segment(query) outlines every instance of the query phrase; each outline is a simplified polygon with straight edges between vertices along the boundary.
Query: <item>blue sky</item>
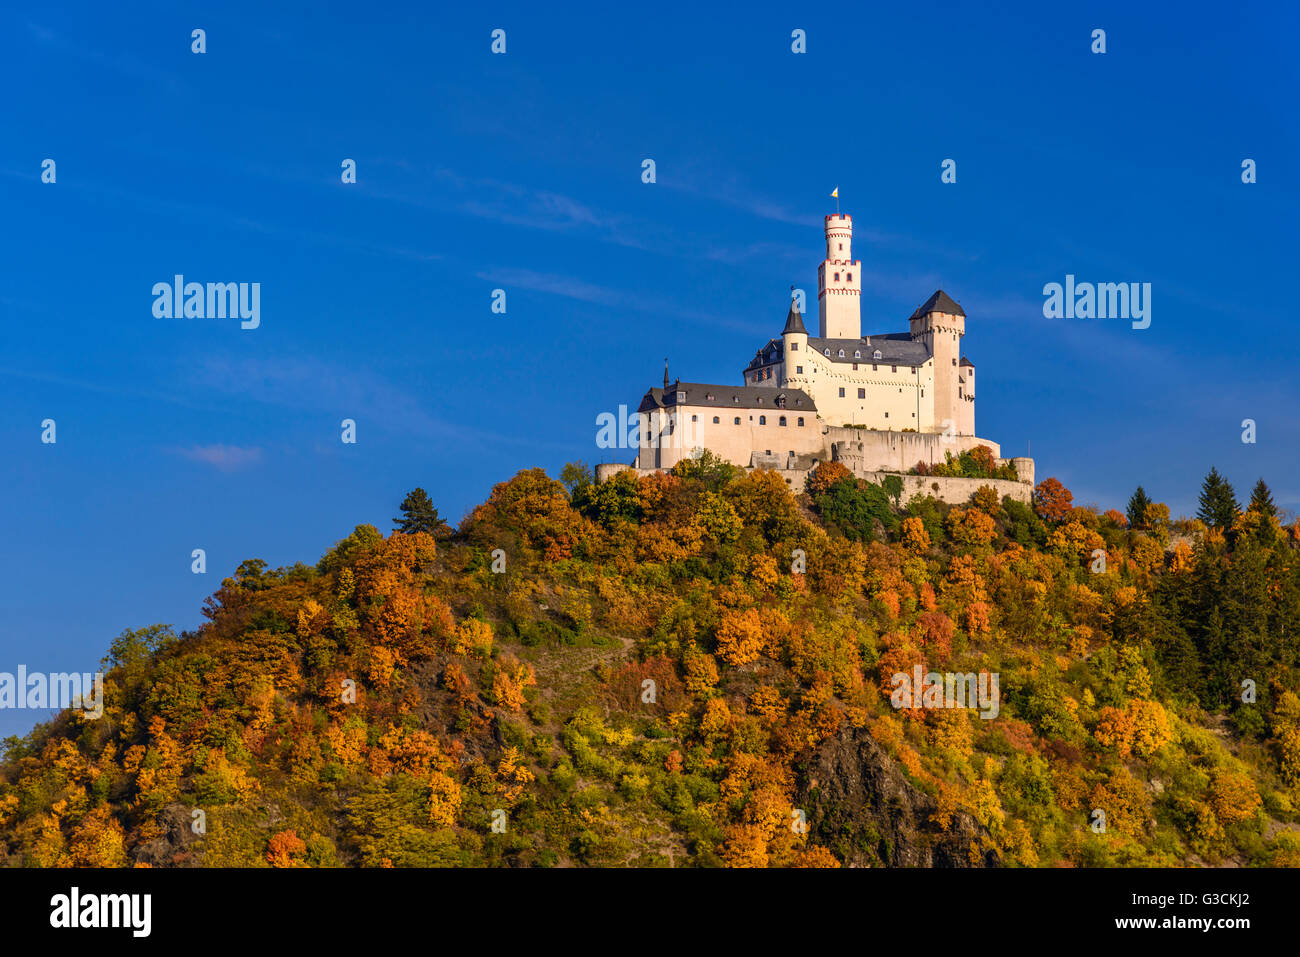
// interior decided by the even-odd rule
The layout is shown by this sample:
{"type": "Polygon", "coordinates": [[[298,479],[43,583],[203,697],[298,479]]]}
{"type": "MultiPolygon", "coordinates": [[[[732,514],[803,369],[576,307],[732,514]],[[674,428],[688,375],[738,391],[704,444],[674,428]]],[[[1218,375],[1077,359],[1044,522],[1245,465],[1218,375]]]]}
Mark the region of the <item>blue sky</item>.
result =
{"type": "MultiPolygon", "coordinates": [[[[831,187],[855,221],[855,255],[862,260],[864,333],[904,331],[909,313],[940,286],[967,311],[965,353],[979,368],[977,431],[1065,482],[1079,501],[1120,508],[1138,482],[1178,513],[1191,513],[1201,476],[1214,464],[1245,494],[1262,474],[1284,508],[1300,509],[1294,304],[1297,152],[1294,6],[1179,4],[1176,13],[1124,4],[800,5],[575,7],[300,3],[281,13],[259,4],[75,4],[0,14],[0,72],[6,92],[1,140],[0,435],[5,547],[0,556],[0,670],[91,670],[120,630],[160,621],[194,628],[202,601],[243,558],[309,563],[361,521],[387,528],[405,491],[420,484],[453,521],[520,468],[597,460],[595,415],[637,402],[669,357],[674,376],[735,383],[753,351],[782,328],[790,284],[814,290],[831,187]],[[151,287],[179,272],[191,280],[261,282],[261,327],[246,332],[233,320],[155,319],[151,287]],[[1152,283],[1152,324],[1042,318],[1044,283],[1079,280],[1152,283]],[[190,573],[190,551],[207,549],[208,575],[190,573]],[[340,443],[341,419],[357,420],[358,444],[340,443]],[[492,29],[506,29],[507,54],[489,53],[492,29]],[[357,160],[358,183],[340,183],[342,159],[357,160]],[[1257,420],[1258,443],[1241,443],[1241,419],[1257,420]],[[957,184],[939,182],[943,159],[957,160],[957,184]],[[807,54],[790,52],[792,29],[807,30],[807,54]],[[207,53],[190,53],[193,28],[207,30],[207,53]],[[1107,53],[1090,53],[1092,29],[1106,29],[1107,53]],[[1258,162],[1258,183],[1241,183],[1242,159],[1258,162]],[[507,289],[507,314],[490,312],[495,287],[507,289]],[[57,421],[57,444],[40,443],[44,418],[57,421]],[[657,183],[641,183],[643,159],[656,160],[657,183]],[[57,161],[57,182],[41,183],[43,159],[57,161]]],[[[0,734],[24,730],[41,714],[0,711],[0,734]]]]}

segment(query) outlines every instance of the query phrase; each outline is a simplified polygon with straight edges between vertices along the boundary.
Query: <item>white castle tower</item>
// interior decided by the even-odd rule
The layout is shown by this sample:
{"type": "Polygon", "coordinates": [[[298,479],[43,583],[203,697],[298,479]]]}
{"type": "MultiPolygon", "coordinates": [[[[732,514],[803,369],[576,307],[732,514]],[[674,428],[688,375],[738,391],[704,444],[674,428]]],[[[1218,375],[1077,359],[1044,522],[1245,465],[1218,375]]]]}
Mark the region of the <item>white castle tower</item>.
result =
{"type": "Polygon", "coordinates": [[[845,213],[825,216],[826,257],[818,270],[819,332],[820,339],[859,339],[861,335],[861,262],[852,260],[852,217],[845,213]]]}

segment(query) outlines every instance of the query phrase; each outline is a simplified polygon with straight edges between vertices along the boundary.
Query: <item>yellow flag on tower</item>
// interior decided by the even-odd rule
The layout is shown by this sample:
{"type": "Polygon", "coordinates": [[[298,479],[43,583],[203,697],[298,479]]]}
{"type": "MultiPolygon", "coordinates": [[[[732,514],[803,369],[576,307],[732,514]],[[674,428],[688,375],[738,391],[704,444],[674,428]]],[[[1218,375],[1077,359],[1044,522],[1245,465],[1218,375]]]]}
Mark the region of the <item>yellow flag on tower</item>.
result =
{"type": "Polygon", "coordinates": [[[832,199],[833,198],[837,198],[838,200],[838,187],[836,187],[831,194],[832,199]]]}

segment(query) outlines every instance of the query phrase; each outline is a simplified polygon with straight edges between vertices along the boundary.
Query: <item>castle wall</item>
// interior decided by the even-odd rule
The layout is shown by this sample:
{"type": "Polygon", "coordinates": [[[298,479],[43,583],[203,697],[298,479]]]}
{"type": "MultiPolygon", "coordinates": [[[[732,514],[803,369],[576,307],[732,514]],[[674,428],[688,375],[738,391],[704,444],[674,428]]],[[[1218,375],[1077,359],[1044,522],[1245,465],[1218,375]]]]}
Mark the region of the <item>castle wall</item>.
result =
{"type": "MultiPolygon", "coordinates": [[[[990,486],[996,490],[1000,499],[1008,496],[1014,500],[1030,505],[1033,486],[1022,481],[906,475],[902,475],[904,490],[899,501],[904,504],[915,495],[930,496],[949,504],[960,505],[968,503],[972,495],[982,486],[990,486]]],[[[888,475],[895,474],[887,472],[868,472],[857,476],[878,484],[888,475]]]]}
{"type": "Polygon", "coordinates": [[[872,361],[870,344],[864,342],[861,348],[864,359],[852,362],[834,361],[805,344],[785,357],[783,388],[800,388],[812,396],[824,421],[834,426],[861,425],[871,429],[929,431],[938,428],[933,413],[934,403],[933,362],[919,368],[872,361]]]}
{"type": "Polygon", "coordinates": [[[954,457],[979,445],[988,446],[996,459],[1000,456],[1000,447],[997,443],[973,436],[961,435],[946,436],[940,433],[915,433],[833,428],[827,428],[826,442],[832,459],[842,462],[854,472],[860,474],[871,471],[891,471],[906,472],[921,462],[936,464],[946,462],[946,454],[951,453],[954,457]]]}
{"type": "Polygon", "coordinates": [[[815,412],[776,407],[762,409],[683,405],[676,407],[670,415],[673,427],[671,434],[659,434],[659,422],[664,420],[664,412],[655,412],[653,420],[647,425],[647,414],[641,413],[641,445],[638,463],[642,468],[670,469],[681,459],[690,457],[694,451],[706,449],[734,465],[749,467],[755,454],[774,456],[784,463],[790,455],[827,457],[822,424],[815,412]]]}

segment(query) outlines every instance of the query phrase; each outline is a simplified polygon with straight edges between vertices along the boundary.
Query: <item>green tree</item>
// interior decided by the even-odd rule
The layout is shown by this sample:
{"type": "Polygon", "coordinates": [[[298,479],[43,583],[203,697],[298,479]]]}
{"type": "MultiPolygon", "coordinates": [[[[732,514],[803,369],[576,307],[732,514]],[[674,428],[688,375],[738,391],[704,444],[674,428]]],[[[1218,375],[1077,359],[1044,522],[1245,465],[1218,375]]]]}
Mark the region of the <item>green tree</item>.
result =
{"type": "Polygon", "coordinates": [[[1277,518],[1279,513],[1268,487],[1261,477],[1253,488],[1247,511],[1258,512],[1262,517],[1277,518]]]}
{"type": "Polygon", "coordinates": [[[404,534],[413,534],[419,532],[426,532],[437,538],[447,537],[451,530],[445,519],[441,518],[427,493],[418,487],[406,495],[400,506],[401,516],[393,519],[395,530],[404,534]]]}
{"type": "Polygon", "coordinates": [[[1136,530],[1144,527],[1146,508],[1152,503],[1143,487],[1139,485],[1129,500],[1126,510],[1126,514],[1130,528],[1136,530]]]}
{"type": "Polygon", "coordinates": [[[672,474],[684,480],[699,480],[707,490],[717,492],[735,478],[742,474],[743,470],[733,465],[711,451],[705,450],[697,457],[692,456],[679,461],[672,470],[672,474]]]}
{"type": "Polygon", "coordinates": [[[1237,518],[1239,507],[1235,493],[1226,479],[1213,466],[1204,481],[1199,498],[1198,517],[1209,527],[1224,530],[1230,529],[1237,518]]]}
{"type": "Polygon", "coordinates": [[[562,468],[559,476],[561,483],[568,489],[571,498],[578,489],[591,485],[594,480],[593,470],[584,462],[578,461],[568,463],[562,468]]]}

